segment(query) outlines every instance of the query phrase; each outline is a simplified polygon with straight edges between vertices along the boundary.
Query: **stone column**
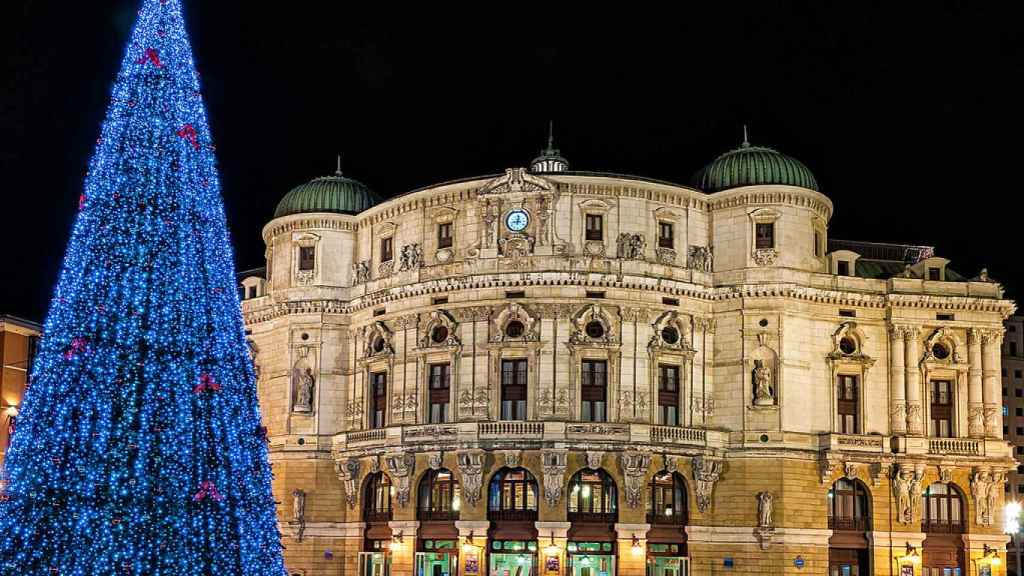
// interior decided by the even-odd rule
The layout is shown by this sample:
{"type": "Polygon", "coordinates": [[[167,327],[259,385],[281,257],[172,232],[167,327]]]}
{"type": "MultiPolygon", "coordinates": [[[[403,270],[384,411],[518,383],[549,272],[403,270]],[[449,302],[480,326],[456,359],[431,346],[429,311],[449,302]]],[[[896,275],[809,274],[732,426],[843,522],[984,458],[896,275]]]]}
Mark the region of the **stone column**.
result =
{"type": "Polygon", "coordinates": [[[905,349],[904,336],[904,327],[893,325],[890,328],[890,405],[889,409],[891,434],[896,435],[906,434],[907,414],[904,353],[905,349]]]}
{"type": "Polygon", "coordinates": [[[392,531],[393,537],[390,550],[391,560],[391,574],[413,574],[415,554],[417,543],[417,532],[419,525],[419,521],[392,521],[388,523],[392,531]]]}
{"type": "Polygon", "coordinates": [[[568,533],[571,526],[571,522],[555,522],[539,521],[535,523],[538,533],[538,553],[537,557],[539,565],[534,573],[545,576],[568,576],[567,562],[568,558],[566,553],[568,533]],[[551,557],[557,558],[558,572],[546,570],[551,557]]]}
{"type": "Polygon", "coordinates": [[[979,330],[973,328],[968,331],[968,359],[969,363],[968,380],[968,435],[973,438],[980,438],[985,437],[983,393],[983,370],[982,337],[979,330]]]}
{"type": "Polygon", "coordinates": [[[923,412],[921,383],[919,363],[920,357],[920,328],[915,326],[905,328],[905,363],[907,410],[907,434],[913,436],[921,436],[924,432],[922,417],[923,412]]]}
{"type": "Polygon", "coordinates": [[[1002,417],[1000,409],[1001,401],[1000,366],[1000,347],[1003,334],[1002,328],[982,331],[983,402],[984,406],[984,428],[986,438],[1002,439],[1002,417]]]}
{"type": "Polygon", "coordinates": [[[617,533],[617,546],[618,550],[616,572],[617,576],[646,576],[646,559],[647,533],[652,525],[646,523],[630,524],[616,523],[614,527],[617,533]],[[639,547],[634,547],[634,537],[639,544],[639,547]]]}
{"type": "MultiPolygon", "coordinates": [[[[460,565],[458,573],[465,576],[487,576],[489,572],[489,567],[485,565],[488,537],[487,533],[491,522],[484,520],[461,520],[454,523],[459,532],[460,541],[459,560],[460,565]],[[475,564],[476,572],[471,568],[475,564]],[[467,571],[467,564],[471,569],[467,571]]],[[[399,572],[392,570],[392,574],[398,576],[399,572]]]]}

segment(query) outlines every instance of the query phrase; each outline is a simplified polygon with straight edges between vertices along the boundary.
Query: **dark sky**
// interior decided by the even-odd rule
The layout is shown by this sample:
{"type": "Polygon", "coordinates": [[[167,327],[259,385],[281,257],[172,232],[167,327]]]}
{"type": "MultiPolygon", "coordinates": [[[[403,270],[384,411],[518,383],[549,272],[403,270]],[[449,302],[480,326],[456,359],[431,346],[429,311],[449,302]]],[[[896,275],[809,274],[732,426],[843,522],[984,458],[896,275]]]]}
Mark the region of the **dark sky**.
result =
{"type": "MultiPolygon", "coordinates": [[[[630,173],[683,183],[706,162],[740,142],[742,125],[749,122],[752,142],[777,148],[806,162],[835,206],[831,237],[934,245],[962,273],[973,277],[983,265],[1015,295],[1024,285],[1020,259],[1021,80],[1024,64],[1018,14],[1010,3],[870,2],[692,2],[670,12],[617,3],[612,10],[579,3],[572,12],[557,13],[553,3],[514,3],[499,9],[411,9],[398,2],[368,13],[349,2],[251,2],[186,0],[185,7],[216,144],[228,215],[240,268],[262,265],[261,231],[281,196],[298,183],[333,172],[336,153],[343,152],[345,172],[388,196],[437,182],[525,165],[543,144],[548,120],[555,120],[557,143],[576,169],[630,173]]],[[[126,0],[50,1],[5,2],[0,14],[5,86],[0,97],[0,224],[4,237],[0,311],[42,320],[60,265],[88,163],[138,2],[126,0]]]]}

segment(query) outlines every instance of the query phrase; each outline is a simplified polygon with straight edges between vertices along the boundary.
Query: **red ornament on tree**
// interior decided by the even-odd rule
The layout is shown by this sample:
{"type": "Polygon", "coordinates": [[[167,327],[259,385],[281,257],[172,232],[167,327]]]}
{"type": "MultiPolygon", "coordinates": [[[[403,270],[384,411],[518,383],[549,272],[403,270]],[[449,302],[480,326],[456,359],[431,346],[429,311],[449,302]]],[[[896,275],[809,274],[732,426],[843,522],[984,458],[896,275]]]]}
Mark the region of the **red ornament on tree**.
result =
{"type": "Polygon", "coordinates": [[[190,124],[185,124],[182,128],[178,130],[176,134],[180,137],[187,139],[192,144],[193,148],[197,150],[199,149],[198,136],[194,127],[190,124]]]}
{"type": "Polygon", "coordinates": [[[64,354],[65,359],[69,360],[82,353],[88,352],[88,339],[81,337],[75,337],[64,354]]]}
{"type": "Polygon", "coordinates": [[[207,373],[203,373],[200,377],[200,381],[194,388],[194,393],[199,394],[207,391],[212,392],[218,392],[221,390],[221,386],[216,382],[211,374],[207,373]]]}
{"type": "Polygon", "coordinates": [[[144,55],[136,62],[139,64],[145,64],[150,61],[155,67],[159,68],[163,66],[160,60],[158,51],[153,48],[146,48],[144,55]]]}
{"type": "Polygon", "coordinates": [[[223,500],[224,498],[218,491],[215,485],[212,481],[207,480],[201,483],[199,487],[199,491],[194,495],[193,500],[199,502],[208,497],[218,502],[223,500]]]}

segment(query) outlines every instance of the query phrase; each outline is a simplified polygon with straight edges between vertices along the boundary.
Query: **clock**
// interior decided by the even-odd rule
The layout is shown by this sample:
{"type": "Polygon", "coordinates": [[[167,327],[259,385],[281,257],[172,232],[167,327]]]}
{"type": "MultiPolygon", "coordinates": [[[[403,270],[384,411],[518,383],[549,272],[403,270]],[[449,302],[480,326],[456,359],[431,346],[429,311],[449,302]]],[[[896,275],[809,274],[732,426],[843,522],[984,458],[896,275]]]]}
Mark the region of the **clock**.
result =
{"type": "Polygon", "coordinates": [[[519,209],[514,209],[508,213],[505,219],[505,224],[510,231],[517,232],[523,231],[529,225],[529,215],[525,210],[519,209]]]}

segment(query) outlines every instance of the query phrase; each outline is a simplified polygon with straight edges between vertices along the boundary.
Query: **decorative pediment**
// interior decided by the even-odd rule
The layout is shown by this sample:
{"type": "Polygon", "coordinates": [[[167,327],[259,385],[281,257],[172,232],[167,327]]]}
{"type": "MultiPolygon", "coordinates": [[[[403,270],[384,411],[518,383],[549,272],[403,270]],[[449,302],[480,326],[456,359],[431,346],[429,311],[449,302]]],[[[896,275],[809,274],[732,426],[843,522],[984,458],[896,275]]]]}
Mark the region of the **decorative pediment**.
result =
{"type": "Polygon", "coordinates": [[[586,213],[605,213],[611,210],[614,206],[613,201],[604,199],[590,198],[579,203],[579,208],[586,213]]]}
{"type": "Polygon", "coordinates": [[[579,345],[618,345],[620,341],[618,323],[614,320],[618,316],[617,308],[601,306],[597,304],[590,304],[577,312],[572,318],[572,329],[569,340],[570,344],[579,345]]]}
{"type": "Polygon", "coordinates": [[[654,211],[655,216],[657,220],[661,221],[674,222],[679,221],[681,217],[680,214],[666,207],[661,207],[654,211]]]}
{"type": "Polygon", "coordinates": [[[540,323],[540,318],[526,307],[518,303],[513,302],[501,309],[492,316],[492,331],[491,342],[499,343],[532,342],[539,341],[540,323]]]}
{"type": "Polygon", "coordinates": [[[874,364],[875,360],[864,353],[867,337],[855,322],[849,321],[841,324],[834,332],[832,336],[832,349],[827,356],[828,360],[858,363],[870,368],[874,364]]]}
{"type": "Polygon", "coordinates": [[[457,334],[458,323],[448,311],[439,309],[429,313],[421,321],[421,328],[419,340],[419,348],[454,347],[461,347],[462,343],[457,334]]]}
{"type": "Polygon", "coordinates": [[[376,321],[368,326],[364,327],[363,334],[365,344],[364,351],[364,358],[370,358],[394,355],[395,352],[392,341],[393,337],[393,333],[383,321],[376,321]]]}
{"type": "Polygon", "coordinates": [[[458,214],[458,210],[445,206],[435,209],[432,213],[432,217],[435,223],[441,224],[453,222],[456,218],[458,214]]]}
{"type": "Polygon", "coordinates": [[[376,227],[374,231],[374,235],[378,237],[385,238],[394,235],[397,229],[397,227],[394,223],[390,222],[385,222],[376,227]]]}
{"type": "Polygon", "coordinates": [[[304,247],[314,247],[320,240],[320,236],[318,235],[306,232],[299,233],[293,233],[292,240],[297,246],[304,247]]]}
{"type": "Polygon", "coordinates": [[[653,334],[648,344],[648,348],[651,352],[658,350],[679,352],[692,356],[694,351],[690,344],[690,340],[687,336],[688,321],[674,311],[666,311],[659,315],[652,325],[653,334]]]}
{"type": "Polygon", "coordinates": [[[922,365],[928,362],[940,364],[962,364],[966,363],[965,348],[962,341],[953,329],[946,327],[941,327],[933,332],[925,341],[924,354],[921,360],[922,365]]]}
{"type": "Polygon", "coordinates": [[[526,193],[551,191],[553,187],[549,181],[531,174],[524,168],[510,168],[505,170],[505,174],[486,183],[478,192],[480,196],[493,194],[512,193],[526,193]]]}

